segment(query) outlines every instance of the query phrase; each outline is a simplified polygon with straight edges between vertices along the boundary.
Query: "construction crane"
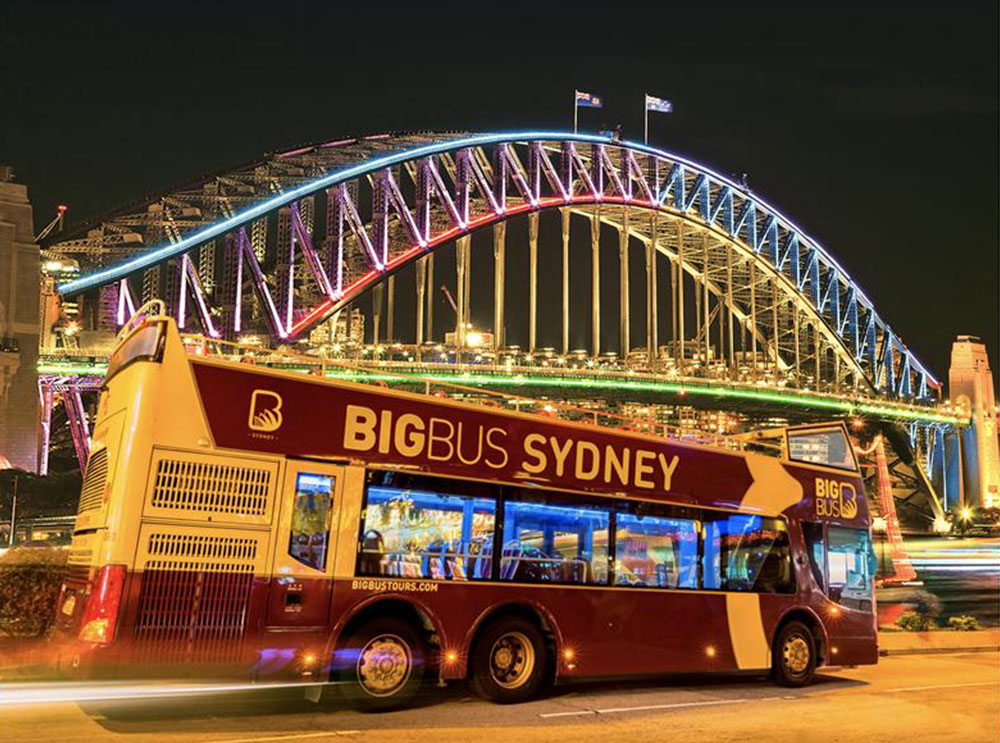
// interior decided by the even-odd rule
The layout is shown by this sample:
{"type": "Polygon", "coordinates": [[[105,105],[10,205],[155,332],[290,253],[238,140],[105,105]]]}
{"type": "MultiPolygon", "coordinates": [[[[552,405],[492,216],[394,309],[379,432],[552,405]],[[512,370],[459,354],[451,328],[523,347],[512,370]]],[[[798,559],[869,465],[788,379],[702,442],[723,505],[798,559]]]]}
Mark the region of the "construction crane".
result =
{"type": "Polygon", "coordinates": [[[68,205],[59,205],[55,216],[42,230],[35,238],[35,242],[38,243],[48,236],[52,231],[58,227],[59,231],[62,229],[65,213],[68,209],[68,205]]]}
{"type": "Polygon", "coordinates": [[[457,303],[454,298],[450,291],[446,285],[441,285],[441,289],[456,315],[458,315],[458,308],[457,303]]]}

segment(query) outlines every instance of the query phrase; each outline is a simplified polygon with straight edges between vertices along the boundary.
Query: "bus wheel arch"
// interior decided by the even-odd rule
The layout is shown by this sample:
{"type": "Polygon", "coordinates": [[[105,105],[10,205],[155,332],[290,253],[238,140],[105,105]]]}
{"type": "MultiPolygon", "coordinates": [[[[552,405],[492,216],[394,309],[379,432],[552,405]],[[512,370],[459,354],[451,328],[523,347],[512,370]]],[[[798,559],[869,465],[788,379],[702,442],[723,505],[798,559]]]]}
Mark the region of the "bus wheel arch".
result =
{"type": "Polygon", "coordinates": [[[440,622],[428,608],[406,598],[391,596],[373,597],[356,607],[332,636],[329,651],[331,657],[347,643],[351,637],[367,624],[387,617],[403,621],[421,636],[430,661],[436,662],[436,654],[442,643],[443,637],[440,622]]]}
{"type": "MultiPolygon", "coordinates": [[[[818,616],[808,608],[802,607],[795,607],[782,614],[770,639],[772,652],[776,652],[775,644],[786,626],[793,622],[797,622],[805,626],[811,633],[815,643],[816,655],[816,667],[822,666],[828,659],[829,640],[824,625],[818,616]]],[[[772,667],[776,664],[776,657],[772,662],[772,667]]]]}
{"type": "MultiPolygon", "coordinates": [[[[543,657],[539,659],[542,677],[541,683],[546,684],[555,681],[558,667],[557,658],[558,649],[563,646],[562,638],[554,618],[542,607],[532,603],[520,602],[511,602],[489,608],[478,617],[470,630],[466,644],[464,678],[477,687],[475,676],[476,672],[475,657],[482,650],[480,646],[486,636],[492,633],[495,628],[502,625],[509,625],[516,629],[519,622],[537,630],[542,644],[541,653],[543,657]]],[[[490,697],[495,701],[516,701],[490,697]]]]}

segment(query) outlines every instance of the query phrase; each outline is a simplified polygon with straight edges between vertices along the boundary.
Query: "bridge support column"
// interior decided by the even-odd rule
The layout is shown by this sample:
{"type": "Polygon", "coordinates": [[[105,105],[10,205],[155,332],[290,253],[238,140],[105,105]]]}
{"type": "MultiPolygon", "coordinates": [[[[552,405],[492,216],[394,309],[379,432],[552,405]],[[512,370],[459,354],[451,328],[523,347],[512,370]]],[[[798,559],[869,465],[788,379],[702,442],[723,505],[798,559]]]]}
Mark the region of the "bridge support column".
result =
{"type": "Polygon", "coordinates": [[[822,342],[818,323],[813,323],[812,328],[814,347],[814,388],[820,390],[822,367],[821,368],[822,353],[822,342]]]}
{"type": "Polygon", "coordinates": [[[733,315],[733,283],[732,260],[732,246],[727,241],[726,248],[726,281],[727,289],[726,304],[728,339],[728,356],[729,366],[731,370],[735,370],[736,366],[735,360],[733,315]]]}
{"type": "Polygon", "coordinates": [[[390,274],[387,280],[386,338],[386,341],[391,343],[394,339],[394,322],[395,276],[390,274]]]}
{"type": "Polygon", "coordinates": [[[779,341],[778,308],[778,302],[779,294],[776,280],[772,278],[770,283],[772,294],[772,302],[771,306],[772,314],[773,357],[773,369],[774,379],[777,380],[779,368],[779,355],[778,351],[779,341]]]}
{"type": "Polygon", "coordinates": [[[702,237],[703,268],[702,273],[702,304],[703,324],[702,328],[703,342],[703,368],[707,378],[710,368],[710,324],[711,320],[710,311],[709,282],[708,274],[709,266],[709,260],[708,237],[707,232],[703,232],[702,237]]]}
{"type": "Polygon", "coordinates": [[[750,339],[752,358],[752,366],[755,376],[758,368],[757,326],[756,279],[756,274],[755,263],[751,260],[749,263],[749,278],[751,301],[750,339]]]}
{"type": "Polygon", "coordinates": [[[434,253],[429,253],[427,257],[427,267],[426,271],[427,279],[427,285],[430,289],[427,293],[426,320],[426,340],[432,342],[434,337],[433,326],[433,313],[435,292],[434,287],[434,262],[435,258],[434,253]]]}
{"type": "Polygon", "coordinates": [[[419,361],[420,359],[421,349],[424,339],[424,311],[426,290],[427,270],[427,266],[428,256],[417,260],[415,268],[416,290],[416,327],[415,340],[417,348],[417,355],[419,361]]]}
{"type": "Polygon", "coordinates": [[[677,262],[669,259],[670,277],[671,314],[670,337],[671,353],[676,365],[678,357],[678,345],[677,341],[678,335],[678,316],[677,307],[678,303],[677,282],[677,262]]]}
{"type": "Polygon", "coordinates": [[[657,282],[656,260],[657,254],[657,239],[658,221],[655,211],[650,218],[650,228],[651,240],[647,247],[646,259],[647,281],[647,360],[652,365],[657,360],[658,350],[657,282]]]}
{"type": "Polygon", "coordinates": [[[466,313],[467,309],[468,263],[469,252],[468,248],[470,236],[457,238],[456,247],[457,294],[455,345],[459,348],[464,348],[465,344],[467,323],[466,313]]]}
{"type": "Polygon", "coordinates": [[[494,269],[494,316],[493,320],[494,332],[494,347],[499,348],[506,345],[505,336],[505,321],[504,317],[505,307],[505,260],[506,238],[506,222],[501,221],[494,225],[493,234],[494,269]]]}
{"type": "Polygon", "coordinates": [[[537,333],[537,285],[538,281],[537,260],[539,225],[539,214],[536,210],[529,214],[529,285],[529,352],[534,353],[536,349],[537,333]]]}
{"type": "Polygon", "coordinates": [[[380,339],[381,321],[384,287],[382,283],[377,283],[372,290],[372,306],[373,328],[373,345],[378,346],[380,339]]]}
{"type": "Polygon", "coordinates": [[[569,351],[569,250],[571,213],[569,209],[560,209],[561,217],[562,249],[562,353],[565,358],[569,351]]]}
{"type": "Polygon", "coordinates": [[[592,352],[595,359],[599,359],[600,353],[600,207],[596,207],[591,216],[592,281],[592,352]]]}
{"type": "Polygon", "coordinates": [[[52,384],[44,378],[39,378],[38,384],[40,403],[39,432],[39,439],[37,463],[37,471],[39,475],[44,476],[48,474],[48,459],[51,437],[51,420],[54,401],[54,390],[52,384]]]}
{"type": "Polygon", "coordinates": [[[463,310],[463,318],[466,325],[466,329],[463,336],[463,346],[468,329],[471,322],[471,271],[472,267],[471,254],[471,235],[467,235],[464,239],[465,261],[464,294],[465,302],[463,310]]]}
{"type": "Polygon", "coordinates": [[[799,333],[800,335],[800,321],[799,310],[796,305],[793,309],[794,354],[794,361],[795,367],[794,371],[796,383],[801,385],[801,355],[799,333]]]}
{"type": "Polygon", "coordinates": [[[678,353],[677,364],[679,371],[683,374],[685,367],[685,328],[684,305],[684,271],[685,249],[684,245],[685,231],[683,221],[678,224],[679,233],[677,271],[677,300],[676,304],[678,353]]]}
{"type": "Polygon", "coordinates": [[[630,308],[629,285],[629,212],[627,207],[622,208],[622,222],[619,231],[620,294],[619,304],[620,340],[620,348],[623,362],[628,360],[630,349],[630,308]]]}

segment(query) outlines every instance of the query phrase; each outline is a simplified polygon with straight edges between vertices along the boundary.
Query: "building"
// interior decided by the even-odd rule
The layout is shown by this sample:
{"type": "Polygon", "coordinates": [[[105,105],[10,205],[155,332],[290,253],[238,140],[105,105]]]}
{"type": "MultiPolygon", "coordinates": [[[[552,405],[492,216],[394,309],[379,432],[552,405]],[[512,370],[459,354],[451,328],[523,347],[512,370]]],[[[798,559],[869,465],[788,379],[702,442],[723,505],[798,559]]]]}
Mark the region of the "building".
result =
{"type": "Polygon", "coordinates": [[[965,502],[971,505],[1000,506],[1000,442],[998,438],[998,410],[994,390],[994,383],[985,346],[977,336],[960,335],[953,344],[949,374],[949,393],[951,402],[969,408],[973,424],[965,430],[962,437],[962,472],[965,502]]]}
{"type": "Polygon", "coordinates": [[[40,317],[39,312],[40,261],[38,248],[35,243],[32,210],[26,186],[15,182],[12,167],[0,165],[0,461],[8,460],[13,466],[32,471],[38,468],[38,435],[39,405],[36,367],[38,358],[40,317]]]}

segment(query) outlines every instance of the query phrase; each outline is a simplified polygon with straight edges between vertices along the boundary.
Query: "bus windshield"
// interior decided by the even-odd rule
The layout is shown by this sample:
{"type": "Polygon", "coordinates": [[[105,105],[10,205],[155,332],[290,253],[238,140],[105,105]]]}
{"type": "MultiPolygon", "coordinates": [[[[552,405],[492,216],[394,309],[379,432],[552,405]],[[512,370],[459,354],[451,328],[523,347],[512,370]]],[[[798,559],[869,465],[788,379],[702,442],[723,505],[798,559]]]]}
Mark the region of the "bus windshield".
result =
{"type": "Polygon", "coordinates": [[[847,437],[843,429],[839,427],[802,430],[791,430],[787,431],[788,451],[788,458],[793,461],[824,465],[843,469],[856,470],[857,466],[847,437]]]}
{"type": "Polygon", "coordinates": [[[121,370],[133,362],[141,360],[158,361],[162,358],[162,341],[164,333],[164,322],[148,322],[129,333],[121,342],[116,345],[110,356],[106,379],[110,379],[121,370]]]}

